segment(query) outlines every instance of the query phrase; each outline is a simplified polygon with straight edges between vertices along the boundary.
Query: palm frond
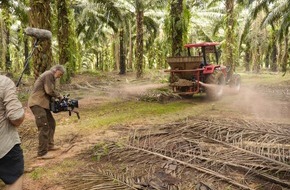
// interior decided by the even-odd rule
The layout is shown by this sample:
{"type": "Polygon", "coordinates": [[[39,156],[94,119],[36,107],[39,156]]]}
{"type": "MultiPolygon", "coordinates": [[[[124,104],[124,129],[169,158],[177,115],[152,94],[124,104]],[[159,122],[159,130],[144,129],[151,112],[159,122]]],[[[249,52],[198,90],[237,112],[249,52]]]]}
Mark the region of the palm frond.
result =
{"type": "Polygon", "coordinates": [[[288,35],[290,23],[289,19],[287,19],[287,17],[289,18],[290,16],[290,14],[287,13],[286,15],[282,16],[283,18],[281,22],[281,26],[278,32],[278,39],[280,43],[283,39],[283,37],[288,35]]]}
{"type": "Polygon", "coordinates": [[[128,178],[129,174],[123,175],[125,174],[115,173],[111,172],[113,171],[100,169],[99,167],[98,169],[94,168],[93,170],[89,171],[85,171],[84,174],[80,174],[75,176],[68,181],[70,182],[64,186],[68,190],[103,190],[101,189],[108,190],[115,190],[119,189],[128,190],[138,190],[134,186],[136,183],[134,179],[129,177],[128,178]]]}
{"type": "Polygon", "coordinates": [[[273,23],[279,19],[280,19],[286,6],[279,6],[277,7],[269,13],[265,19],[262,24],[262,27],[266,27],[265,26],[273,23]]]}
{"type": "MultiPolygon", "coordinates": [[[[221,174],[222,169],[215,169],[229,166],[240,169],[246,172],[246,175],[254,177],[260,176],[262,178],[267,179],[283,186],[290,187],[290,183],[286,180],[279,178],[278,173],[288,173],[290,166],[288,163],[290,158],[288,139],[290,135],[290,128],[285,129],[276,125],[261,123],[259,125],[263,124],[267,126],[258,126],[254,128],[255,124],[250,122],[251,128],[245,127],[249,124],[248,122],[234,123],[225,125],[216,121],[212,122],[208,121],[196,121],[195,119],[194,124],[187,123],[183,128],[180,124],[177,131],[173,128],[166,128],[167,134],[163,131],[166,135],[161,139],[162,133],[156,132],[149,135],[134,136],[135,140],[131,145],[127,145],[128,148],[159,157],[176,162],[187,167],[193,168],[201,172],[212,175],[234,185],[245,189],[249,188],[237,182],[229,176],[221,174]],[[173,149],[169,147],[177,147],[173,149]],[[156,142],[159,142],[157,146],[156,142]]],[[[137,159],[135,155],[134,159],[137,159]]]]}
{"type": "Polygon", "coordinates": [[[242,43],[245,39],[249,32],[251,24],[251,19],[249,18],[247,18],[245,23],[243,27],[242,26],[241,34],[239,40],[239,47],[241,47],[242,43]]]}
{"type": "MultiPolygon", "coordinates": [[[[255,189],[253,182],[261,188],[274,184],[289,188],[290,184],[288,179],[290,168],[289,162],[290,158],[290,146],[289,142],[290,132],[290,125],[275,123],[260,122],[238,119],[227,119],[221,120],[213,118],[206,118],[202,119],[189,119],[183,122],[177,122],[169,124],[138,129],[132,131],[127,142],[108,143],[109,152],[105,162],[112,162],[115,169],[102,169],[98,168],[90,170],[92,174],[99,177],[85,177],[89,181],[82,180],[78,177],[76,181],[90,185],[91,189],[103,189],[123,188],[132,189],[136,188],[147,189],[144,187],[159,189],[184,189],[197,183],[199,178],[208,179],[203,181],[208,184],[217,183],[216,185],[226,190],[227,184],[243,189],[255,189]],[[235,175],[231,175],[234,170],[235,175]],[[115,180],[115,184],[110,183],[115,180]]],[[[112,166],[107,166],[107,168],[112,168],[112,166]]]]}
{"type": "Polygon", "coordinates": [[[269,0],[263,0],[256,5],[254,5],[254,7],[251,11],[251,17],[255,19],[257,17],[258,13],[262,11],[263,10],[268,10],[267,6],[269,2],[269,0]]]}
{"type": "Polygon", "coordinates": [[[144,19],[144,25],[146,28],[147,34],[148,34],[147,38],[148,36],[148,41],[147,45],[149,48],[152,44],[157,35],[158,31],[158,25],[155,21],[155,20],[149,17],[145,16],[144,19]]]}

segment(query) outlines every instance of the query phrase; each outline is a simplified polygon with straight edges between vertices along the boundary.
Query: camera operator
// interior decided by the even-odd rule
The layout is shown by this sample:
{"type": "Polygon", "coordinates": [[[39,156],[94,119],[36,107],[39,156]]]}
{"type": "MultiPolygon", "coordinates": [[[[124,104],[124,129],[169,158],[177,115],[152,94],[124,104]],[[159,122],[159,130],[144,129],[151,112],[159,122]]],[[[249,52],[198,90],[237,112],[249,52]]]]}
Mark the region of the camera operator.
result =
{"type": "Polygon", "coordinates": [[[56,124],[55,120],[50,110],[49,105],[51,98],[57,98],[62,99],[62,96],[56,91],[55,87],[55,83],[57,78],[61,78],[65,72],[65,68],[61,65],[54,65],[50,70],[46,71],[42,74],[38,78],[35,83],[31,94],[28,100],[28,105],[33,113],[35,117],[36,124],[38,129],[38,137],[39,143],[38,147],[37,158],[42,159],[51,159],[56,156],[47,151],[52,151],[60,148],[54,145],[54,136],[56,124]]]}

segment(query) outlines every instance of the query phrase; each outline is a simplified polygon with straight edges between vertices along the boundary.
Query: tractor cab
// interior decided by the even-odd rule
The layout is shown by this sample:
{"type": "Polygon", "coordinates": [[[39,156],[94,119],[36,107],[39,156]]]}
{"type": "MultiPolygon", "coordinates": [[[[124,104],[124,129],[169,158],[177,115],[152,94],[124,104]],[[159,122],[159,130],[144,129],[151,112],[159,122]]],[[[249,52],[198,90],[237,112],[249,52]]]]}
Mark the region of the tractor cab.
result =
{"type": "Polygon", "coordinates": [[[219,53],[216,47],[216,45],[219,45],[219,43],[215,42],[204,42],[200,43],[197,43],[185,44],[184,47],[187,48],[187,56],[192,56],[196,55],[201,57],[202,59],[201,67],[206,66],[209,64],[213,64],[218,65],[219,61],[219,53]]]}

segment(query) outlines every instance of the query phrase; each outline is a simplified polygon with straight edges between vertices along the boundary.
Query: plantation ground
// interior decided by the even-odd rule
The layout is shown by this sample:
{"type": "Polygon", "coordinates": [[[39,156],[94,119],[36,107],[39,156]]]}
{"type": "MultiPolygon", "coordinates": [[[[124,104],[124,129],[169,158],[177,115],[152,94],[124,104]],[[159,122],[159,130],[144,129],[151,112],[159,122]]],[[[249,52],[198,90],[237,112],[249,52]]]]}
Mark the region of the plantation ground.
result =
{"type": "MultiPolygon", "coordinates": [[[[189,143],[188,137],[192,137],[198,134],[187,135],[189,127],[196,131],[197,127],[208,127],[198,129],[206,134],[210,131],[219,131],[215,128],[240,128],[246,126],[263,128],[282,129],[289,140],[290,130],[290,76],[281,77],[282,73],[266,73],[257,75],[242,73],[242,86],[239,94],[235,94],[229,88],[225,88],[225,96],[219,101],[208,101],[203,95],[197,95],[190,99],[181,99],[168,93],[166,80],[167,76],[161,71],[148,74],[141,80],[135,80],[135,75],[130,73],[124,76],[120,76],[114,73],[108,73],[102,76],[98,75],[82,74],[74,77],[71,84],[61,86],[63,92],[70,93],[70,97],[79,99],[79,111],[81,119],[77,119],[73,112],[71,116],[66,112],[55,114],[57,125],[55,137],[56,145],[62,146],[61,150],[56,151],[57,157],[51,160],[39,160],[35,159],[37,147],[37,132],[31,111],[26,107],[26,119],[20,130],[25,157],[24,190],[45,190],[84,189],[91,186],[80,186],[89,182],[98,180],[92,180],[92,174],[107,172],[107,176],[115,176],[119,180],[122,173],[129,179],[135,179],[140,176],[141,181],[137,186],[124,189],[193,189],[202,183],[213,189],[266,189],[260,185],[270,180],[260,181],[255,178],[249,180],[240,178],[244,174],[231,170],[222,171],[216,168],[205,174],[200,170],[190,166],[201,164],[205,167],[204,162],[190,163],[175,155],[177,162],[171,158],[163,157],[159,159],[157,154],[168,155],[161,151],[156,152],[145,148],[145,144],[150,140],[155,143],[147,145],[175,153],[176,149],[167,143],[164,147],[156,147],[163,142],[177,142],[172,145],[185,144],[184,138],[189,143]],[[155,157],[143,155],[150,160],[140,162],[137,157],[130,161],[133,156],[137,154],[144,155],[144,151],[136,151],[130,155],[131,148],[124,149],[129,136],[135,133],[142,137],[138,141],[146,151],[153,152],[155,157]],[[170,162],[174,162],[174,174],[163,178],[170,173],[160,173],[162,167],[170,162]],[[238,175],[233,178],[234,183],[229,182],[226,178],[218,178],[213,171],[227,177],[229,171],[234,172],[228,176],[238,175]],[[152,180],[159,173],[159,182],[152,180]],[[245,188],[233,183],[246,184],[245,188]],[[191,178],[189,179],[183,177],[184,173],[191,178]],[[175,169],[181,166],[183,171],[175,169]],[[183,130],[181,135],[177,129],[183,130]],[[152,135],[148,138],[149,130],[152,135]],[[127,158],[125,162],[122,158],[127,158]],[[127,155],[123,155],[126,151],[127,155]]],[[[283,173],[283,177],[279,178],[280,183],[268,185],[267,189],[289,189],[283,182],[290,179],[289,173],[283,173]]],[[[21,89],[20,94],[23,98],[24,105],[30,87],[21,89]]],[[[288,140],[288,144],[284,142],[285,152],[289,151],[290,144],[288,140]]],[[[284,163],[289,167],[290,152],[284,163]]],[[[205,149],[210,152],[214,148],[207,144],[205,149]]],[[[209,157],[203,158],[198,157],[198,159],[206,159],[209,163],[213,158],[209,157]]],[[[115,189],[113,185],[103,189],[115,189]]],[[[104,178],[103,182],[95,183],[103,187],[104,178]]],[[[208,143],[204,139],[199,142],[199,147],[201,142],[208,143]]],[[[206,156],[205,152],[197,156],[206,156]]],[[[216,154],[225,148],[221,147],[216,154]]],[[[216,142],[216,150],[218,145],[222,143],[216,142]]],[[[237,168],[241,166],[235,163],[237,168]]]]}

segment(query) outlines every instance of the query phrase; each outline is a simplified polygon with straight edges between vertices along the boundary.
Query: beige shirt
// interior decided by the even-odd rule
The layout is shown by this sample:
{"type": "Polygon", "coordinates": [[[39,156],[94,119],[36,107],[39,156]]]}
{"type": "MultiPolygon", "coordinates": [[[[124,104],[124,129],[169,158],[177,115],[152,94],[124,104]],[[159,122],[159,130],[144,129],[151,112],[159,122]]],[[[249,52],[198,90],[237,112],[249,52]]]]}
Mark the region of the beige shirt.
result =
{"type": "Polygon", "coordinates": [[[33,90],[28,100],[28,106],[31,107],[36,105],[42,107],[46,109],[49,109],[49,104],[51,97],[55,97],[57,98],[61,95],[55,89],[55,78],[53,72],[49,70],[50,71],[46,71],[42,74],[39,77],[36,81],[34,85],[33,90]]]}
{"type": "Polygon", "coordinates": [[[6,76],[0,75],[0,158],[4,157],[14,146],[14,145],[19,144],[21,143],[17,130],[17,128],[11,124],[10,120],[16,120],[22,118],[24,114],[24,110],[23,107],[16,94],[16,88],[14,82],[6,76]]]}

